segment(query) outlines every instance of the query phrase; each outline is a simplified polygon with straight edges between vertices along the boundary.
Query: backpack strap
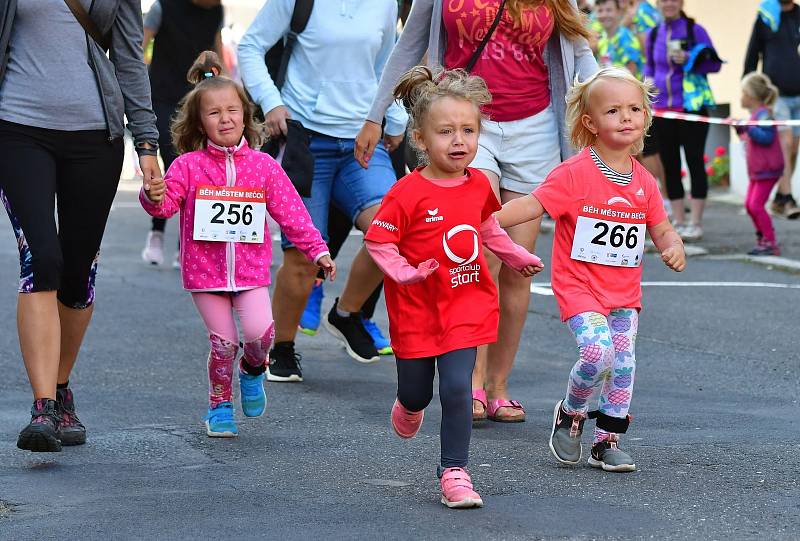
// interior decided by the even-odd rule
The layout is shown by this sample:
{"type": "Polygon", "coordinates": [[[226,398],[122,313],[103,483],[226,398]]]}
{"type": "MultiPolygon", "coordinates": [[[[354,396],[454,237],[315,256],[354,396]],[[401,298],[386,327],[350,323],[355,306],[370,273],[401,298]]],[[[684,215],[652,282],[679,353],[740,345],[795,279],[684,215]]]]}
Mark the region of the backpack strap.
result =
{"type": "Polygon", "coordinates": [[[647,60],[648,64],[655,74],[654,46],[657,39],[658,33],[660,26],[660,24],[652,28],[649,35],[648,52],[647,60]]]}
{"type": "Polygon", "coordinates": [[[506,0],[502,0],[495,18],[483,39],[470,59],[464,69],[469,73],[471,72],[500,22],[502,17],[506,2],[506,0]]]}
{"type": "Polygon", "coordinates": [[[111,45],[110,34],[103,35],[95,23],[78,0],[63,0],[84,30],[104,51],[108,51],[111,45]]]}
{"type": "Polygon", "coordinates": [[[296,0],[292,15],[289,32],[286,37],[278,71],[276,75],[274,83],[279,90],[285,84],[286,73],[291,55],[297,41],[298,35],[304,31],[310,18],[314,3],[314,0],[296,0]]]}
{"type": "Polygon", "coordinates": [[[305,29],[310,18],[311,12],[314,4],[314,0],[296,0],[292,15],[290,26],[290,32],[297,34],[302,33],[305,29]]]}

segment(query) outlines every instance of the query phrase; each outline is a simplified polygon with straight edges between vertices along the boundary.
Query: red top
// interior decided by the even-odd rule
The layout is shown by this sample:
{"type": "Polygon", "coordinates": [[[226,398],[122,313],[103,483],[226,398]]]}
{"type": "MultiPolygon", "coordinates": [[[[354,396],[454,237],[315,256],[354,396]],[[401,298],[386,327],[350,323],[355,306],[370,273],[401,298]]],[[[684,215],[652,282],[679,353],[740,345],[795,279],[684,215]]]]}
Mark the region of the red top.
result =
{"type": "Polygon", "coordinates": [[[402,285],[387,279],[384,285],[390,325],[391,345],[398,358],[416,358],[436,356],[454,350],[482,345],[496,341],[499,313],[497,292],[482,251],[481,224],[501,208],[486,176],[476,169],[468,169],[470,179],[459,187],[439,187],[415,171],[398,181],[386,195],[366,235],[366,241],[397,244],[401,255],[414,267],[433,257],[440,266],[423,281],[409,285],[402,285]]]}
{"type": "MultiPolygon", "coordinates": [[[[641,308],[641,266],[611,266],[571,259],[578,215],[591,215],[587,208],[610,208],[620,211],[622,217],[633,209],[645,213],[644,222],[648,229],[667,219],[657,184],[652,175],[635,160],[631,159],[634,177],[626,187],[614,184],[597,168],[587,149],[559,165],[533,193],[556,223],[552,261],[552,286],[564,321],[579,313],[593,311],[608,315],[613,308],[641,308]]],[[[626,218],[610,218],[615,222],[626,222],[626,218]]],[[[603,240],[610,241],[607,235],[603,240]]]]}
{"type": "MultiPolygon", "coordinates": [[[[548,73],[543,56],[545,46],[553,31],[554,21],[549,10],[545,5],[534,7],[522,7],[522,25],[516,25],[506,6],[500,22],[475,65],[472,73],[485,79],[493,98],[492,103],[484,108],[484,112],[494,121],[513,121],[529,117],[543,111],[550,102],[549,82],[548,73]]],[[[458,2],[443,2],[443,18],[447,39],[444,63],[448,69],[465,67],[490,28],[500,6],[500,0],[462,0],[458,2]]]]}

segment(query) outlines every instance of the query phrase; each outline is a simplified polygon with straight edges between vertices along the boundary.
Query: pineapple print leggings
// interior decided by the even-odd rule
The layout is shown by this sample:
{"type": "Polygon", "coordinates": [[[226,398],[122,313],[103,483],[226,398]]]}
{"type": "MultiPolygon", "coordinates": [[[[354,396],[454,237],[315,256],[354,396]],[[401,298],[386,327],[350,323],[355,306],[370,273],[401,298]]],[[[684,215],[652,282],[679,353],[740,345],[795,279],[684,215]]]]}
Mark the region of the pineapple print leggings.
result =
{"type": "MultiPolygon", "coordinates": [[[[564,408],[569,413],[586,413],[589,409],[588,403],[596,388],[602,385],[599,401],[599,411],[612,417],[623,418],[627,416],[632,395],[635,371],[635,342],[638,326],[638,313],[636,309],[613,309],[608,317],[596,312],[585,312],[572,317],[568,321],[569,328],[574,333],[578,345],[579,357],[570,374],[564,408]]],[[[593,444],[608,438],[608,433],[595,427],[593,444]]]]}

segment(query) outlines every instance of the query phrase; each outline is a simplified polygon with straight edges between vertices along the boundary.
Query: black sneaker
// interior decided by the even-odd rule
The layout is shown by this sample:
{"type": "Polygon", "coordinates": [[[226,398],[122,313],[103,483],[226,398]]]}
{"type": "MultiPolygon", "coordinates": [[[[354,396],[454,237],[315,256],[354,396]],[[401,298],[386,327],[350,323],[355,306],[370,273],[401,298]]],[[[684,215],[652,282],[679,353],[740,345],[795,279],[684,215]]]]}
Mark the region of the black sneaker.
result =
{"type": "Polygon", "coordinates": [[[61,419],[58,426],[57,435],[63,445],[67,446],[74,445],[80,445],[86,443],[86,429],[79,419],[75,412],[74,400],[72,391],[68,388],[58,389],[56,401],[61,419]]]}
{"type": "Polygon", "coordinates": [[[266,376],[268,381],[279,382],[302,382],[303,380],[300,362],[302,357],[294,351],[294,342],[283,342],[275,344],[274,348],[270,352],[269,357],[270,361],[266,371],[266,376]]]}
{"type": "Polygon", "coordinates": [[[35,452],[56,452],[61,451],[62,445],[57,436],[57,431],[60,419],[56,401],[51,399],[36,399],[31,410],[31,423],[20,432],[17,443],[18,448],[35,452]]]}
{"type": "Polygon", "coordinates": [[[363,363],[371,363],[379,361],[380,357],[373,340],[363,324],[361,312],[352,313],[346,317],[339,316],[336,311],[339,299],[337,298],[333,306],[327,316],[323,321],[326,328],[331,334],[342,342],[350,356],[357,361],[363,363]]]}
{"type": "Polygon", "coordinates": [[[800,209],[792,195],[788,195],[785,200],[783,210],[783,214],[787,219],[794,220],[800,218],[800,209]]]}

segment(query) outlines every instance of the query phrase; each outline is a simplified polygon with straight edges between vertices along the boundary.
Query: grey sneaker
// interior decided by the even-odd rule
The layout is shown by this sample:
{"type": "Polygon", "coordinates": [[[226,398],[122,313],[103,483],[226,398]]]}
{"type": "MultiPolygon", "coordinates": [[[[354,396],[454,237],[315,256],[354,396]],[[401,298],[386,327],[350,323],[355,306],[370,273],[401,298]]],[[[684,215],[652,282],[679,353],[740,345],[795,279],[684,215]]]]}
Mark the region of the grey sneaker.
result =
{"type": "Polygon", "coordinates": [[[570,415],[562,408],[563,400],[559,400],[554,409],[552,430],[549,442],[549,447],[552,453],[558,461],[565,464],[574,465],[580,462],[582,455],[582,449],[580,440],[586,416],[585,414],[578,414],[570,415]]]}
{"type": "Polygon", "coordinates": [[[612,439],[602,441],[592,446],[591,453],[588,462],[592,467],[601,468],[605,471],[614,472],[631,472],[636,470],[635,464],[631,456],[618,448],[618,439],[615,435],[612,439]]]}

